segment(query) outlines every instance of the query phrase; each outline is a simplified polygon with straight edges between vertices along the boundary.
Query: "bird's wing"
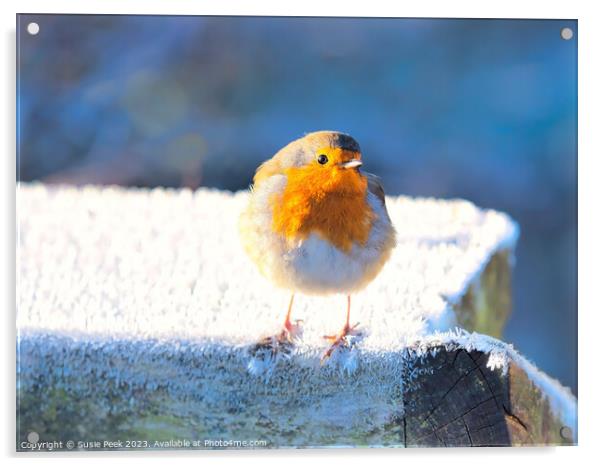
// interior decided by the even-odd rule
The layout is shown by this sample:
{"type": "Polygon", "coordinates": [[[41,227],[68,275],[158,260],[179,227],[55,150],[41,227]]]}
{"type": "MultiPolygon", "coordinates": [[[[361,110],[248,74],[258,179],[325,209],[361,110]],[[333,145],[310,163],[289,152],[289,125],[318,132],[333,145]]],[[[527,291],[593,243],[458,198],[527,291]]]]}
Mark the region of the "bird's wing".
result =
{"type": "Polygon", "coordinates": [[[383,188],[380,182],[380,179],[375,175],[368,173],[364,173],[367,179],[368,183],[368,187],[369,191],[377,197],[381,201],[384,206],[385,204],[385,193],[383,188]]]}
{"type": "Polygon", "coordinates": [[[280,162],[277,157],[273,157],[260,165],[257,169],[253,179],[253,182],[255,186],[259,185],[262,181],[274,175],[283,173],[282,168],[280,162]]]}

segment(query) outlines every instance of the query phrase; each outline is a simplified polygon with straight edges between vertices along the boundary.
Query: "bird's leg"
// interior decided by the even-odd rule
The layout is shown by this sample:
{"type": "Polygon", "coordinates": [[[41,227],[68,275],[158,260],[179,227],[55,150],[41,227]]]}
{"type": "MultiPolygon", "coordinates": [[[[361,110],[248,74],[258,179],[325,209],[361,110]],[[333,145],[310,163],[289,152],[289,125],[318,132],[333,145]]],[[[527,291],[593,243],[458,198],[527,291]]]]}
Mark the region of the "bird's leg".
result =
{"type": "Polygon", "coordinates": [[[332,354],[336,348],[343,346],[348,348],[349,344],[347,337],[350,336],[357,335],[357,331],[355,330],[359,323],[355,323],[352,327],[350,324],[350,316],[351,298],[349,294],[347,297],[347,311],[345,324],[342,330],[338,334],[334,335],[326,335],[323,337],[331,343],[331,345],[321,358],[321,362],[324,363],[332,354]]]}
{"type": "Polygon", "coordinates": [[[296,325],[292,324],[290,319],[293,305],[294,297],[294,292],[291,296],[286,316],[283,327],[284,327],[281,333],[278,338],[280,341],[288,340],[290,341],[295,334],[297,329],[296,325]]]}

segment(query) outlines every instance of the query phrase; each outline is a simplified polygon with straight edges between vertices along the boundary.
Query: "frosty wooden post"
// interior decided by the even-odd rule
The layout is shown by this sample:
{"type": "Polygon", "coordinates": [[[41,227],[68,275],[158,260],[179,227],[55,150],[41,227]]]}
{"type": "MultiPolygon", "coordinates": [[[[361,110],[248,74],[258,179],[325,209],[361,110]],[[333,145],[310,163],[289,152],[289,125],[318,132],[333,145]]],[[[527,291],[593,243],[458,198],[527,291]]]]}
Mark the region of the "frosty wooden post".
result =
{"type": "Polygon", "coordinates": [[[287,298],[262,279],[240,250],[235,222],[247,195],[206,190],[188,191],[49,187],[25,184],[19,187],[18,326],[19,442],[34,430],[42,440],[141,439],[151,442],[181,439],[198,440],[194,447],[212,447],[204,440],[265,441],[266,447],[365,445],[423,446],[573,444],[576,440],[576,401],[569,391],[542,373],[509,346],[487,335],[500,336],[511,305],[510,280],[517,226],[503,213],[480,210],[468,202],[396,197],[387,200],[400,242],[380,277],[353,300],[353,310],[363,332],[350,350],[338,352],[323,366],[318,362],[328,343],[321,336],[339,329],[345,307],[344,298],[297,298],[293,319],[303,319],[303,335],[294,347],[275,353],[252,350],[260,338],[278,332],[287,298]]]}

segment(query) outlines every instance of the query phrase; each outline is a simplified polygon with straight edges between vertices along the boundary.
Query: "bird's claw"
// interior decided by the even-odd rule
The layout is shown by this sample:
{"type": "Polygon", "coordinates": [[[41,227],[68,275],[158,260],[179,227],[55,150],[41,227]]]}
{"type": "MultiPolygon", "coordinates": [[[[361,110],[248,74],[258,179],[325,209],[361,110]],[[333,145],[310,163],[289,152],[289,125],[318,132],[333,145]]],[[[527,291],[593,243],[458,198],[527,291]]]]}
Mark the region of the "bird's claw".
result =
{"type": "Polygon", "coordinates": [[[275,358],[279,353],[286,355],[290,354],[295,343],[302,335],[302,327],[300,323],[303,322],[300,318],[294,324],[289,321],[284,324],[282,329],[279,333],[264,338],[250,348],[250,354],[254,357],[261,353],[265,353],[269,354],[271,358],[275,358]]]}
{"type": "Polygon", "coordinates": [[[351,348],[351,343],[349,337],[357,336],[362,333],[355,329],[359,326],[359,322],[352,326],[346,325],[338,334],[334,335],[325,335],[322,337],[331,343],[331,345],[328,349],[323,355],[320,361],[322,365],[331,357],[334,351],[338,348],[351,348]]]}
{"type": "Polygon", "coordinates": [[[302,334],[302,325],[301,325],[304,321],[301,319],[297,319],[294,324],[289,321],[285,322],[282,332],[278,336],[279,341],[286,341],[289,343],[293,343],[294,340],[301,338],[302,334]]]}

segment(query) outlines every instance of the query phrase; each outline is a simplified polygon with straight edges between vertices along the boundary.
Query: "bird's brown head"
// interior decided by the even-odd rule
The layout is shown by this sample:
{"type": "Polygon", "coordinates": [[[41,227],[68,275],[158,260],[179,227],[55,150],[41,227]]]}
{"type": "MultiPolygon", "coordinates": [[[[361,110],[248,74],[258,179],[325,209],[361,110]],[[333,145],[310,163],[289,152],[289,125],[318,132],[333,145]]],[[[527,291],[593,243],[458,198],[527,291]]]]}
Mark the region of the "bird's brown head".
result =
{"type": "Polygon", "coordinates": [[[306,153],[303,159],[306,168],[321,166],[320,170],[342,170],[358,168],[362,165],[360,147],[356,140],[346,134],[337,132],[325,131],[311,133],[299,140],[300,144],[301,150],[306,153]]]}
{"type": "Polygon", "coordinates": [[[340,191],[357,188],[358,183],[365,184],[364,178],[359,171],[362,161],[360,147],[355,139],[344,133],[332,131],[319,131],[307,134],[303,137],[292,142],[283,148],[269,161],[260,167],[254,179],[255,184],[272,175],[278,173],[287,175],[289,183],[295,183],[295,180],[302,180],[307,189],[317,195],[321,192],[340,191]]]}

